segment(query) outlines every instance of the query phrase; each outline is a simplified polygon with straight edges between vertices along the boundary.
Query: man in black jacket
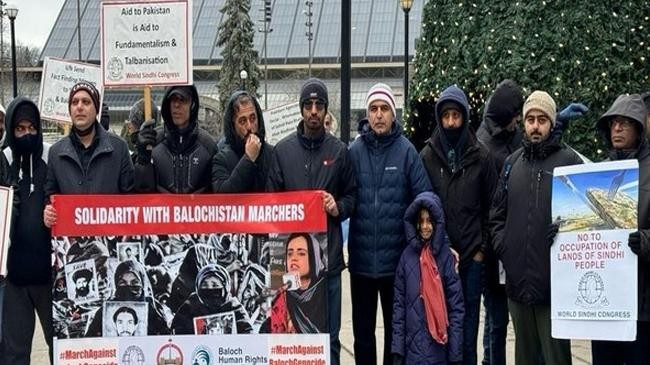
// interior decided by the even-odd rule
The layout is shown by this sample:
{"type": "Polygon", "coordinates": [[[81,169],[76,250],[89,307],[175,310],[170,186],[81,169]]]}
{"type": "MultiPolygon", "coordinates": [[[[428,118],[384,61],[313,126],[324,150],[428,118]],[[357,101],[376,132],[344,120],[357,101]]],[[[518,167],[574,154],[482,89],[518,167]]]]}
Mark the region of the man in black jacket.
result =
{"type": "Polygon", "coordinates": [[[156,144],[157,137],[153,121],[146,121],[140,129],[137,139],[137,159],[135,166],[136,192],[184,193],[203,193],[211,191],[211,172],[212,160],[217,151],[216,142],[213,137],[198,125],[199,97],[195,85],[188,86],[174,86],[169,88],[164,96],[161,108],[161,112],[164,122],[164,136],[161,143],[156,144]]]}
{"type": "Polygon", "coordinates": [[[4,154],[10,162],[10,170],[17,183],[14,193],[19,195],[18,215],[13,218],[13,229],[11,233],[11,245],[9,250],[7,282],[4,297],[3,329],[5,357],[0,362],[4,364],[29,364],[36,311],[49,349],[50,363],[52,359],[52,314],[51,251],[50,232],[44,225],[42,212],[44,208],[45,196],[44,188],[47,171],[47,154],[50,146],[43,142],[40,115],[36,105],[29,99],[20,97],[13,100],[7,110],[7,132],[6,139],[9,146],[4,150],[4,154]]]}
{"type": "Polygon", "coordinates": [[[477,341],[481,299],[483,284],[483,261],[488,239],[488,221],[490,205],[497,179],[497,174],[493,159],[485,147],[479,143],[469,125],[469,106],[465,93],[456,86],[451,86],[443,91],[435,107],[436,121],[438,125],[427,144],[420,153],[435,193],[439,196],[443,204],[446,226],[452,248],[460,254],[460,266],[459,273],[461,278],[465,308],[463,328],[463,363],[474,365],[477,361],[477,341]]]}
{"type": "Polygon", "coordinates": [[[340,364],[340,346],[339,335],[341,315],[341,273],[345,266],[343,259],[341,222],[350,216],[355,205],[356,193],[356,185],[353,166],[345,144],[325,131],[324,122],[328,104],[328,90],[320,79],[312,78],[306,81],[301,90],[300,103],[303,119],[299,124],[296,132],[286,137],[275,146],[267,187],[268,191],[285,191],[311,189],[316,190],[323,190],[323,206],[327,214],[328,272],[328,310],[330,341],[330,360],[332,364],[340,364]]]}
{"type": "Polygon", "coordinates": [[[629,247],[638,257],[638,315],[636,340],[632,342],[604,341],[592,341],[592,357],[594,365],[607,364],[647,364],[650,356],[650,296],[650,150],[645,134],[645,128],[646,108],[640,95],[636,94],[619,96],[608,110],[597,123],[597,128],[609,150],[608,156],[610,160],[638,159],[639,166],[638,225],[638,231],[630,233],[628,240],[629,247]]]}
{"type": "Polygon", "coordinates": [[[256,99],[244,91],[237,91],[232,96],[226,108],[224,119],[224,131],[226,144],[216,155],[213,160],[212,171],[212,187],[214,192],[223,193],[262,192],[264,191],[272,156],[272,146],[265,142],[265,129],[262,111],[256,99]]]}
{"type": "Polygon", "coordinates": [[[551,334],[550,303],[550,251],[547,236],[551,222],[551,189],[553,169],[556,167],[583,163],[578,155],[566,146],[560,144],[560,135],[551,132],[556,122],[556,104],[548,93],[536,90],[528,97],[523,107],[525,133],[522,147],[506,158],[495,195],[492,210],[490,215],[494,250],[503,263],[506,273],[506,293],[515,331],[515,360],[518,365],[537,363],[541,356],[547,364],[571,364],[570,344],[568,340],[552,339],[551,334]]]}

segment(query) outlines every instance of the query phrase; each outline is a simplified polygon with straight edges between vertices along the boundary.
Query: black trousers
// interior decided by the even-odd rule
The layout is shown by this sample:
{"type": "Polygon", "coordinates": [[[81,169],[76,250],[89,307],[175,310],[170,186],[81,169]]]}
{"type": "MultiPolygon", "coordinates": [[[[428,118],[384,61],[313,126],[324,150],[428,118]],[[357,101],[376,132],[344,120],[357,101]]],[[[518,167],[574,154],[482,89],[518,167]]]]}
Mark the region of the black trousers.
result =
{"type": "Polygon", "coordinates": [[[394,288],[394,276],[375,278],[350,273],[351,289],[353,330],[354,340],[354,352],[356,364],[377,364],[375,331],[378,300],[380,296],[384,325],[384,348],[383,365],[392,365],[391,347],[392,337],[392,323],[394,288]]]}
{"type": "Polygon", "coordinates": [[[612,341],[592,341],[592,364],[595,365],[638,365],[650,363],[650,322],[645,322],[637,321],[637,336],[636,340],[632,342],[612,341]]]}
{"type": "Polygon", "coordinates": [[[7,281],[4,294],[4,304],[2,325],[4,354],[4,359],[0,360],[1,364],[24,365],[29,365],[36,317],[35,312],[37,312],[46,342],[49,348],[50,363],[52,363],[52,344],[53,338],[52,315],[52,285],[17,286],[7,281]]]}

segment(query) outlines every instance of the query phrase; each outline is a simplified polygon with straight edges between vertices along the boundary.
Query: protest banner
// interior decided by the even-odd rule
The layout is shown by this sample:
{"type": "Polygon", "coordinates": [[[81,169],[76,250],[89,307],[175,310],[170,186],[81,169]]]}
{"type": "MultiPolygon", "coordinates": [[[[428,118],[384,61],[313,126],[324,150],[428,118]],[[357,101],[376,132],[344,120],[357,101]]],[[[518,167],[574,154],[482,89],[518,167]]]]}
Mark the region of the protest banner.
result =
{"type": "Polygon", "coordinates": [[[100,94],[100,112],[103,101],[104,90],[101,77],[101,68],[97,65],[48,57],[44,60],[42,77],[39,96],[39,109],[41,113],[41,118],[47,120],[62,123],[71,123],[68,104],[69,92],[73,85],[80,81],[87,81],[95,86],[98,90],[100,94]]]}
{"type": "Polygon", "coordinates": [[[266,135],[266,141],[272,145],[274,145],[288,135],[296,131],[297,126],[302,119],[302,115],[300,106],[298,102],[297,102],[270,109],[263,112],[266,135]]]}
{"type": "Polygon", "coordinates": [[[10,244],[10,232],[12,215],[13,201],[13,195],[14,193],[12,188],[0,186],[0,261],[0,275],[5,276],[7,275],[7,268],[8,252],[10,244]]]}
{"type": "Polygon", "coordinates": [[[54,356],[56,364],[107,363],[157,363],[205,356],[221,363],[274,363],[282,363],[286,360],[305,360],[326,364],[329,356],[329,341],[327,321],[327,223],[320,190],[278,193],[229,195],[57,195],[52,198],[59,219],[53,229],[53,245],[55,276],[53,292],[53,319],[56,348],[54,356]]]}
{"type": "Polygon", "coordinates": [[[551,270],[551,303],[552,337],[565,338],[628,341],[634,340],[636,333],[637,305],[637,257],[629,248],[627,244],[629,233],[637,230],[637,210],[639,174],[637,160],[621,161],[579,165],[555,168],[552,189],[552,215],[554,222],[559,223],[559,231],[551,248],[550,258],[551,270]]]}
{"type": "Polygon", "coordinates": [[[151,86],[193,84],[192,68],[193,64],[192,45],[192,0],[177,0],[173,1],[157,0],[145,0],[143,1],[103,1],[101,11],[101,23],[102,45],[101,49],[102,79],[105,87],[151,86]]]}

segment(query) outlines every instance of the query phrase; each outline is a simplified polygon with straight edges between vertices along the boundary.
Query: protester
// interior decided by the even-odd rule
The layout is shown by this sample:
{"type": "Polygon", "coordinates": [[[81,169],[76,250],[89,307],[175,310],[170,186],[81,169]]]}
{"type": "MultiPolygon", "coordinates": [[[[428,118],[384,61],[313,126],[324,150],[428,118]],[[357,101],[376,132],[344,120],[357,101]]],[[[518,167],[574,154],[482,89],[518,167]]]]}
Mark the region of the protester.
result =
{"type": "Polygon", "coordinates": [[[212,160],[217,151],[216,142],[213,137],[198,125],[199,97],[195,85],[188,86],[173,86],[168,88],[162,102],[161,112],[164,122],[164,136],[162,142],[158,143],[154,120],[144,122],[138,133],[137,142],[137,157],[135,165],[136,192],[181,193],[202,193],[211,191],[211,170],[212,160]]]}
{"type": "Polygon", "coordinates": [[[469,105],[465,93],[455,85],[449,87],[442,92],[435,106],[436,121],[438,125],[427,144],[420,153],[435,193],[441,198],[445,214],[446,226],[452,248],[460,254],[460,277],[462,282],[465,311],[463,329],[463,363],[468,364],[477,364],[477,342],[480,308],[480,300],[483,289],[483,261],[489,239],[489,211],[497,178],[497,174],[493,159],[487,150],[477,139],[469,124],[469,105]]]}
{"type": "Polygon", "coordinates": [[[43,213],[45,225],[49,228],[56,223],[56,210],[48,199],[55,194],[109,194],[128,193],[133,191],[134,181],[133,165],[131,161],[126,143],[119,137],[104,130],[97,120],[100,101],[100,94],[93,85],[85,81],[80,81],[72,87],[69,96],[69,110],[73,126],[71,133],[54,144],[49,150],[47,176],[45,184],[45,195],[48,202],[43,213]]]}
{"type": "Polygon", "coordinates": [[[392,90],[388,85],[379,83],[371,87],[366,96],[366,119],[359,122],[359,136],[350,147],[350,157],[354,165],[357,179],[357,196],[355,212],[350,219],[350,229],[348,243],[355,359],[358,364],[377,364],[376,351],[375,328],[378,294],[381,301],[384,326],[384,365],[392,364],[391,353],[392,317],[395,270],[404,246],[403,218],[405,210],[417,195],[425,191],[431,191],[431,185],[415,148],[402,133],[402,127],[396,119],[395,100],[392,90]]]}
{"type": "Polygon", "coordinates": [[[400,259],[395,276],[395,298],[394,302],[392,351],[394,358],[393,364],[461,364],[463,357],[463,325],[464,305],[460,278],[455,270],[455,259],[450,250],[446,236],[444,216],[441,201],[433,192],[426,192],[418,195],[406,211],[404,217],[404,226],[407,245],[400,259]]]}
{"type": "Polygon", "coordinates": [[[339,337],[341,314],[341,272],[344,268],[342,249],[342,237],[341,222],[348,218],[354,209],[356,194],[356,185],[353,167],[345,144],[324,130],[324,120],[328,105],[328,92],[324,82],[312,77],[303,84],[300,94],[300,103],[303,119],[298,125],[296,132],[286,137],[275,146],[267,187],[269,191],[286,191],[312,189],[323,190],[323,207],[327,215],[328,269],[328,310],[330,342],[330,360],[332,364],[340,364],[340,344],[339,337]]]}
{"type": "Polygon", "coordinates": [[[29,364],[36,312],[49,350],[50,362],[52,362],[52,308],[51,251],[50,232],[44,225],[42,212],[44,208],[45,195],[44,188],[47,172],[47,155],[51,145],[44,143],[39,111],[36,105],[29,99],[19,96],[8,105],[6,122],[7,132],[5,138],[8,146],[4,151],[2,159],[6,157],[10,164],[10,173],[17,184],[14,193],[18,196],[19,204],[17,214],[13,216],[13,229],[10,234],[11,244],[9,248],[7,267],[8,272],[4,297],[4,310],[2,323],[4,336],[4,358],[0,363],[13,364],[29,364]]]}
{"type": "Polygon", "coordinates": [[[558,135],[553,136],[552,128],[556,125],[556,104],[548,93],[536,90],[526,100],[523,107],[525,133],[521,148],[507,158],[501,173],[491,212],[492,235],[494,250],[503,263],[506,274],[506,292],[515,332],[515,361],[518,365],[538,363],[540,359],[549,364],[571,364],[570,341],[557,339],[551,337],[550,288],[549,232],[553,232],[551,221],[551,193],[552,171],[556,167],[583,163],[576,153],[561,143],[558,135]]]}
{"type": "Polygon", "coordinates": [[[272,157],[273,147],[265,142],[265,131],[263,113],[256,98],[243,91],[237,91],[232,96],[226,107],[224,119],[224,132],[226,144],[214,158],[212,168],[212,187],[214,192],[225,193],[264,192],[272,157]]]}
{"type": "Polygon", "coordinates": [[[630,159],[637,159],[639,164],[638,221],[638,230],[629,234],[628,245],[634,254],[638,255],[638,317],[636,329],[636,338],[633,342],[611,341],[591,341],[592,360],[594,365],[625,364],[629,365],[642,364],[647,364],[650,357],[650,301],[646,300],[650,297],[650,194],[647,189],[650,184],[650,150],[646,137],[646,126],[645,121],[647,114],[643,100],[639,94],[620,95],[605,114],[598,121],[596,127],[608,149],[608,159],[614,161],[630,159]]]}
{"type": "MultiPolygon", "coordinates": [[[[145,106],[144,100],[143,98],[134,103],[129,112],[129,116],[124,125],[120,136],[126,140],[130,150],[132,151],[132,160],[137,162],[137,149],[139,132],[142,125],[144,124],[145,120],[144,106],[145,106]]],[[[154,127],[156,127],[159,117],[159,112],[152,99],[150,104],[151,112],[151,120],[153,120],[154,127]]],[[[154,145],[157,145],[162,139],[162,129],[161,133],[157,133],[156,141],[154,145]]]]}

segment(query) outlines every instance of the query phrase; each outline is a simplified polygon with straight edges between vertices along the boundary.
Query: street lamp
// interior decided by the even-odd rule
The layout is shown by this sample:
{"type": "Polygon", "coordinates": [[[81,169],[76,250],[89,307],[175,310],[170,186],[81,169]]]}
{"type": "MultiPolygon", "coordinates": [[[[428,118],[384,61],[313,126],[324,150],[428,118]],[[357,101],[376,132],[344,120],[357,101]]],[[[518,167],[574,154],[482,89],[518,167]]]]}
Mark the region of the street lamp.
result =
{"type": "Polygon", "coordinates": [[[246,84],[246,80],[248,76],[248,74],[246,70],[241,70],[240,73],[241,85],[241,89],[243,90],[247,89],[245,88],[246,84]]]}
{"type": "Polygon", "coordinates": [[[404,102],[402,114],[404,115],[402,117],[403,119],[408,101],[408,57],[409,43],[408,39],[409,21],[409,12],[413,4],[413,0],[399,0],[400,5],[405,15],[405,36],[404,41],[405,45],[404,58],[404,93],[403,91],[404,98],[404,102]]]}
{"type": "Polygon", "coordinates": [[[15,29],[14,22],[17,16],[18,12],[18,8],[15,7],[15,5],[9,5],[5,10],[7,15],[10,20],[11,34],[12,61],[13,88],[13,95],[15,99],[18,93],[17,84],[16,61],[15,35],[15,29]]]}
{"type": "Polygon", "coordinates": [[[312,20],[313,14],[312,10],[313,4],[313,0],[308,0],[304,3],[308,9],[302,12],[307,16],[307,21],[304,25],[307,27],[307,31],[305,34],[307,38],[309,50],[308,55],[308,69],[309,77],[311,78],[312,54],[312,42],[314,34],[312,30],[313,24],[312,20]]]}

